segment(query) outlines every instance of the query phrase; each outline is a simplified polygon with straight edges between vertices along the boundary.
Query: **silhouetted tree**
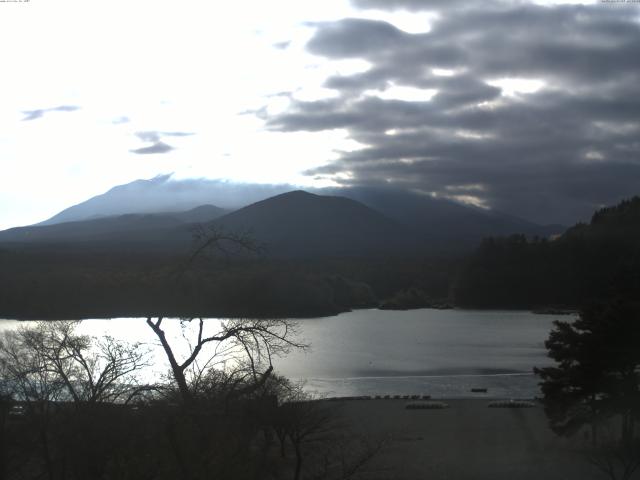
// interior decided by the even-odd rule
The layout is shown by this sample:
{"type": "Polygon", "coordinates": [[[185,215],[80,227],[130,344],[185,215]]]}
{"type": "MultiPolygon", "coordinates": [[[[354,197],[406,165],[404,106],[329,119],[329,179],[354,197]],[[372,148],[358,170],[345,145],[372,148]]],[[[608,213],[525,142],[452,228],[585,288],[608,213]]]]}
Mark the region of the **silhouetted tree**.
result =
{"type": "MultiPolygon", "coordinates": [[[[239,375],[235,383],[243,387],[234,390],[233,395],[238,396],[253,391],[265,383],[273,370],[272,357],[285,354],[293,347],[301,348],[305,345],[294,341],[295,324],[288,320],[265,320],[231,319],[222,322],[219,331],[205,334],[205,321],[201,318],[189,318],[179,320],[183,326],[197,320],[197,331],[189,341],[190,350],[186,358],[178,361],[170,341],[162,327],[163,317],[159,317],[155,320],[148,316],[147,323],[159,340],[166,355],[183,404],[190,405],[194,400],[194,392],[200,379],[221,360],[225,364],[235,363],[235,372],[247,372],[247,375],[239,375]],[[212,345],[213,352],[203,360],[198,358],[207,344],[212,345]],[[191,383],[187,377],[188,373],[192,374],[191,383]]],[[[248,254],[252,255],[260,253],[261,247],[247,234],[223,231],[212,225],[198,225],[193,228],[194,249],[178,273],[178,279],[203,260],[222,255],[224,260],[248,254]]]]}
{"type": "Polygon", "coordinates": [[[294,456],[292,475],[293,480],[305,478],[344,480],[362,475],[365,467],[369,462],[384,446],[386,438],[376,438],[350,432],[345,423],[341,421],[340,405],[332,402],[315,400],[303,390],[302,385],[286,382],[282,385],[284,396],[274,418],[274,426],[280,442],[280,455],[285,458],[287,443],[291,446],[294,456]]]}
{"type": "MultiPolygon", "coordinates": [[[[627,465],[629,453],[634,451],[637,440],[636,425],[640,419],[640,326],[640,304],[629,300],[596,303],[582,310],[578,319],[572,322],[556,321],[555,326],[545,344],[550,357],[556,361],[557,366],[535,369],[542,379],[541,387],[544,395],[545,410],[553,430],[562,435],[571,435],[586,424],[591,426],[594,447],[599,445],[604,449],[614,448],[627,465]],[[598,440],[599,425],[609,425],[614,418],[620,419],[618,439],[606,445],[598,440]]],[[[633,467],[625,466],[622,478],[627,478],[640,463],[640,450],[637,450],[635,460],[630,460],[633,467]]]]}
{"type": "Polygon", "coordinates": [[[206,334],[204,319],[181,319],[182,324],[197,321],[197,330],[190,342],[190,351],[184,359],[178,360],[174,352],[174,348],[162,327],[163,318],[159,317],[155,320],[149,317],[146,322],[158,338],[166,355],[183,404],[192,404],[194,400],[194,393],[198,380],[209,369],[223,362],[243,372],[242,379],[235,382],[240,387],[232,393],[237,396],[248,393],[262,385],[273,371],[272,357],[287,354],[291,348],[304,348],[305,345],[295,340],[296,329],[294,322],[287,320],[266,320],[232,319],[221,322],[219,331],[206,334]],[[208,343],[212,345],[204,359],[198,357],[208,343]]]}
{"type": "Polygon", "coordinates": [[[43,475],[50,479],[65,478],[65,472],[75,472],[68,478],[99,478],[109,463],[109,451],[117,449],[127,441],[121,434],[128,423],[121,421],[126,410],[113,408],[113,403],[126,401],[137,386],[136,375],[145,364],[146,351],[139,345],[131,345],[106,336],[99,339],[78,334],[76,328],[79,322],[62,322],[39,322],[34,326],[21,326],[17,330],[3,332],[0,338],[0,362],[1,384],[24,408],[20,428],[14,429],[15,443],[21,442],[20,455],[29,455],[24,463],[28,475],[43,475]]]}

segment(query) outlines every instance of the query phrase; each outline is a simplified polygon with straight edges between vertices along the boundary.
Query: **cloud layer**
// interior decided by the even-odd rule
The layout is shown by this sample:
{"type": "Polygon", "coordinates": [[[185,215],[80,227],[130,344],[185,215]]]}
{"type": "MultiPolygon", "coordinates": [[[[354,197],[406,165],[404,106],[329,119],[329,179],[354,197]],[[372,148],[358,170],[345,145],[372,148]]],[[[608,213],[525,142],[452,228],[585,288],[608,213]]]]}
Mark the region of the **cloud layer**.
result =
{"type": "Polygon", "coordinates": [[[316,31],[306,46],[310,53],[333,60],[362,59],[372,64],[366,72],[327,77],[324,87],[338,91],[339,97],[312,101],[293,100],[288,111],[266,118],[269,128],[280,132],[344,129],[364,148],[341,152],[339,160],[307,173],[352,185],[393,184],[438,196],[489,207],[545,223],[569,223],[586,218],[594,208],[640,192],[640,54],[640,25],[637,6],[569,5],[551,7],[517,3],[492,2],[481,8],[460,2],[445,2],[356,0],[355,4],[363,7],[444,8],[428,33],[409,34],[384,21],[351,19],[316,24],[316,31]],[[424,98],[394,99],[393,90],[403,86],[425,92],[424,98]]]}
{"type": "Polygon", "coordinates": [[[26,116],[21,120],[26,121],[30,121],[38,119],[43,117],[46,113],[53,112],[72,112],[80,109],[80,106],[68,105],[62,105],[57,107],[42,109],[30,110],[21,112],[26,116]]]}
{"type": "Polygon", "coordinates": [[[130,152],[143,155],[154,154],[160,154],[167,153],[175,149],[174,147],[162,141],[162,137],[182,137],[194,135],[192,132],[175,132],[153,131],[142,131],[134,133],[141,141],[151,143],[151,145],[130,150],[130,152]]]}

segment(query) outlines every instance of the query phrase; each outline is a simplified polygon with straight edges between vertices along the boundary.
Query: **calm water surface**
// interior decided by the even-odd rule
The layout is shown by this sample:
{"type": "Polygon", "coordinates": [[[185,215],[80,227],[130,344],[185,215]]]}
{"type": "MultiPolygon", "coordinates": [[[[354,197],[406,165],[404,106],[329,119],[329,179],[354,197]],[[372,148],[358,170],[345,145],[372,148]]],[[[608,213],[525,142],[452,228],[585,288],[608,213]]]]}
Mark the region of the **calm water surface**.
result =
{"type": "MultiPolygon", "coordinates": [[[[430,394],[435,397],[447,398],[477,396],[502,397],[530,397],[540,394],[531,368],[550,364],[543,346],[554,320],[571,318],[516,311],[433,310],[387,311],[372,309],[354,311],[335,316],[299,321],[300,339],[312,346],[308,352],[296,352],[273,362],[277,371],[290,378],[304,380],[307,390],[325,396],[405,394],[430,394]],[[488,388],[488,393],[479,395],[470,393],[470,388],[488,388]]],[[[168,367],[153,334],[142,318],[119,318],[108,320],[87,320],[81,323],[81,332],[96,335],[108,334],[118,338],[146,343],[153,351],[153,375],[167,373],[168,367]]],[[[166,320],[167,327],[176,341],[180,341],[186,352],[188,333],[181,330],[176,320],[166,320]]],[[[13,328],[20,322],[1,320],[0,329],[13,328]]],[[[214,332],[220,320],[209,319],[206,326],[214,332]]]]}
{"type": "Polygon", "coordinates": [[[512,397],[531,397],[538,394],[537,380],[532,374],[532,368],[549,364],[544,344],[556,316],[535,314],[520,311],[420,310],[403,311],[360,310],[331,317],[304,321],[301,328],[313,347],[310,353],[294,353],[285,360],[282,370],[290,377],[307,378],[307,389],[328,395],[429,394],[439,397],[469,397],[471,388],[488,388],[487,396],[512,397]]]}

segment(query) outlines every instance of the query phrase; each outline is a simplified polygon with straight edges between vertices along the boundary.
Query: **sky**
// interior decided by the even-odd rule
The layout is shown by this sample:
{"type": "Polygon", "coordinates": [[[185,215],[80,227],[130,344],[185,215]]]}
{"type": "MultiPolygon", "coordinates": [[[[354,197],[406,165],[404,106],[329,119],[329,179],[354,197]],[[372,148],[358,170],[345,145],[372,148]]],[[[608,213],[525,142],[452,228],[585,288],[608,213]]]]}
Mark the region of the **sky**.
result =
{"type": "Polygon", "coordinates": [[[0,229],[39,222],[66,208],[123,183],[173,172],[173,179],[206,178],[263,183],[286,183],[304,186],[391,186],[512,214],[541,223],[575,223],[597,208],[640,193],[640,2],[600,1],[583,2],[496,0],[307,0],[163,1],[26,0],[0,3],[0,40],[3,46],[0,97],[0,229]]]}

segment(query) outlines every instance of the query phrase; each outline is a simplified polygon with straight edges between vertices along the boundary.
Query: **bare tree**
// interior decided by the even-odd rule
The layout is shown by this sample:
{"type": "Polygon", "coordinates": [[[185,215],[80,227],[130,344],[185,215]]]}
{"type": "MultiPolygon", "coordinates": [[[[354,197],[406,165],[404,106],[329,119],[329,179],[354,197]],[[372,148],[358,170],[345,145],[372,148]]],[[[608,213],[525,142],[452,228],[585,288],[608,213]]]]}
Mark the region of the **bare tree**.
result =
{"type": "Polygon", "coordinates": [[[326,436],[335,429],[335,412],[325,404],[320,404],[317,402],[301,399],[297,399],[286,403],[280,407],[279,417],[283,428],[293,447],[295,455],[294,480],[298,480],[301,476],[304,457],[303,451],[305,443],[320,443],[327,439],[326,436]]]}
{"type": "Polygon", "coordinates": [[[124,400],[137,383],[137,373],[147,365],[147,351],[139,343],[131,344],[106,336],[99,339],[77,333],[78,321],[56,321],[54,322],[40,322],[33,328],[21,328],[16,333],[21,345],[30,352],[28,356],[41,362],[40,369],[63,387],[63,393],[78,403],[116,402],[124,400]]]}
{"type": "Polygon", "coordinates": [[[339,405],[321,400],[315,400],[304,391],[301,384],[289,385],[287,400],[278,407],[274,428],[280,442],[281,456],[285,457],[287,439],[293,450],[294,460],[292,476],[293,480],[298,480],[303,477],[321,480],[344,480],[362,476],[369,463],[383,447],[386,442],[386,438],[374,438],[352,433],[341,419],[339,405]]]}
{"type": "Polygon", "coordinates": [[[222,322],[219,330],[213,333],[205,333],[205,322],[202,318],[181,319],[182,325],[197,322],[197,329],[190,344],[190,350],[185,358],[178,360],[163,328],[163,316],[156,319],[149,317],[147,323],[159,340],[166,355],[183,404],[191,404],[194,399],[194,391],[197,387],[198,381],[208,369],[220,363],[234,364],[236,373],[241,372],[233,383],[239,387],[234,389],[234,396],[249,393],[264,383],[273,371],[272,357],[288,354],[291,348],[305,348],[304,344],[295,339],[296,330],[294,322],[287,320],[265,320],[231,319],[222,322]],[[198,358],[206,345],[212,346],[212,352],[204,359],[198,358]],[[189,373],[193,374],[189,382],[189,373]]]}
{"type": "Polygon", "coordinates": [[[54,479],[54,458],[49,434],[51,419],[52,402],[62,399],[64,392],[64,385],[60,378],[48,369],[46,359],[38,352],[31,349],[24,330],[15,331],[4,331],[0,337],[0,371],[2,379],[4,393],[18,400],[22,401],[31,424],[35,433],[35,437],[29,449],[22,449],[26,457],[24,463],[30,463],[36,470],[39,457],[42,463],[42,469],[49,479],[54,479]]]}
{"type": "Polygon", "coordinates": [[[60,400],[64,392],[64,383],[60,377],[54,373],[48,364],[46,357],[40,351],[32,349],[31,334],[30,329],[22,328],[16,331],[5,331],[0,338],[0,368],[2,372],[3,382],[6,387],[13,396],[30,404],[60,400]]]}
{"type": "Polygon", "coordinates": [[[625,437],[621,437],[617,434],[615,426],[610,422],[602,422],[600,427],[599,443],[587,451],[587,458],[590,463],[612,480],[630,480],[640,468],[640,438],[632,436],[625,437]]]}
{"type": "Polygon", "coordinates": [[[87,454],[83,457],[77,453],[79,448],[85,448],[89,454],[95,438],[89,445],[75,442],[75,436],[95,431],[95,422],[100,415],[98,410],[86,407],[100,403],[124,402],[137,386],[136,375],[145,364],[146,352],[138,343],[133,345],[118,341],[108,336],[98,339],[77,333],[78,322],[60,321],[55,322],[39,322],[33,326],[23,326],[14,331],[3,332],[0,336],[0,370],[2,387],[25,407],[23,422],[28,426],[19,431],[22,437],[33,434],[33,438],[22,446],[21,453],[28,456],[27,476],[34,476],[39,470],[50,479],[61,477],[61,471],[71,464],[76,468],[87,468],[93,463],[97,469],[99,462],[92,462],[87,454]],[[69,400],[76,409],[67,408],[69,400]]]}
{"type": "Polygon", "coordinates": [[[197,260],[206,256],[221,256],[226,260],[236,257],[248,254],[253,255],[260,255],[265,251],[265,246],[255,241],[249,232],[229,232],[212,223],[208,224],[196,224],[191,230],[194,242],[194,247],[191,254],[187,260],[185,268],[190,267],[197,260]]]}

